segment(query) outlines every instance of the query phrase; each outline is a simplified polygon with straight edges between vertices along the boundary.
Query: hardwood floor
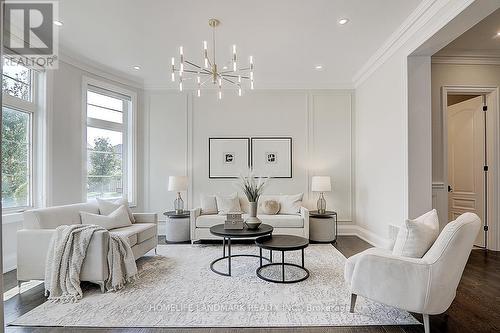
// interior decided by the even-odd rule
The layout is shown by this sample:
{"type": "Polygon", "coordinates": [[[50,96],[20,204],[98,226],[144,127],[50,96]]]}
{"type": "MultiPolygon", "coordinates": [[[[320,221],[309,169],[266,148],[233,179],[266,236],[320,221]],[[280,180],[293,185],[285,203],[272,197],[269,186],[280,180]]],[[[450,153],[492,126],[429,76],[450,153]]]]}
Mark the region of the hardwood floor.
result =
{"type": "MultiPolygon", "coordinates": [[[[431,316],[431,326],[432,332],[500,332],[500,252],[485,252],[481,250],[473,250],[458,288],[456,298],[447,312],[441,315],[431,316]]],[[[419,325],[409,326],[343,327],[305,327],[283,328],[220,328],[178,329],[159,328],[109,329],[98,328],[94,329],[53,327],[49,328],[35,327],[6,327],[6,332],[64,333],[105,332],[127,332],[140,333],[161,332],[172,333],[176,332],[185,333],[232,333],[236,332],[251,333],[285,333],[289,332],[298,333],[325,333],[329,332],[342,333],[364,332],[369,333],[423,333],[423,326],[419,325]]],[[[5,322],[8,323],[41,304],[45,301],[43,294],[43,286],[41,285],[19,295],[17,295],[5,302],[5,322]]],[[[334,246],[347,257],[362,251],[371,246],[356,236],[340,236],[338,242],[334,246]]],[[[16,286],[15,271],[4,274],[4,285],[7,290],[16,286]]],[[[159,242],[164,244],[165,240],[163,236],[159,242]]],[[[416,318],[421,321],[421,316],[414,314],[416,318]]]]}

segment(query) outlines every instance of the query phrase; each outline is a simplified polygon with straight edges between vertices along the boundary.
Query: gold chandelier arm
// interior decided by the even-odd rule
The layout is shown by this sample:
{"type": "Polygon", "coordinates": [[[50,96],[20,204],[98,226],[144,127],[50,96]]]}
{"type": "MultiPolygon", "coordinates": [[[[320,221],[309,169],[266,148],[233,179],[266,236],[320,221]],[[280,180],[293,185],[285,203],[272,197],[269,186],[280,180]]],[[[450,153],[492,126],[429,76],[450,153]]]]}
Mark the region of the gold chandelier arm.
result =
{"type": "Polygon", "coordinates": [[[239,85],[235,82],[231,80],[226,78],[227,77],[221,76],[223,80],[228,82],[234,85],[238,86],[239,85]]]}
{"type": "Polygon", "coordinates": [[[241,77],[243,79],[250,79],[250,77],[248,76],[244,76],[232,75],[222,74],[222,77],[226,77],[235,78],[241,77]]]}

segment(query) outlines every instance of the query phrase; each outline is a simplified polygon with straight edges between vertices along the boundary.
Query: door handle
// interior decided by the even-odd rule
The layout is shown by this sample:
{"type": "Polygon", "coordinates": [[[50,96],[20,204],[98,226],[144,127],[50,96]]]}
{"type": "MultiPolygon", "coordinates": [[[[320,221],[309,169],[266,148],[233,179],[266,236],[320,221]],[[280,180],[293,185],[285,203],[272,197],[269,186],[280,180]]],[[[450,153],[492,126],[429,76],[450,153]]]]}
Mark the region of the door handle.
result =
{"type": "Polygon", "coordinates": [[[449,185],[448,186],[448,192],[453,192],[453,188],[449,185]]]}

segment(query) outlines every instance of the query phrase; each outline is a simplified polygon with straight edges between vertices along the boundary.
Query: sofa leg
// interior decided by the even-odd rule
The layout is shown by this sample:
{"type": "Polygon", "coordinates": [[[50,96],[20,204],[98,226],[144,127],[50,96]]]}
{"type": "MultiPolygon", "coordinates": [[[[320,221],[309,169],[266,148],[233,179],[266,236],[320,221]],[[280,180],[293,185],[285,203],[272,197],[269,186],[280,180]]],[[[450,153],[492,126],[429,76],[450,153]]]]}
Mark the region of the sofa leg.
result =
{"type": "Polygon", "coordinates": [[[155,250],[155,255],[157,255],[157,247],[155,247],[154,252],[155,250]]]}
{"type": "Polygon", "coordinates": [[[429,333],[431,332],[430,328],[429,315],[427,314],[423,314],[424,330],[425,333],[429,333]]]}
{"type": "Polygon", "coordinates": [[[18,280],[17,283],[18,289],[18,293],[20,293],[22,283],[23,282],[18,280]]]}
{"type": "Polygon", "coordinates": [[[355,303],[356,303],[357,295],[355,294],[351,294],[351,299],[350,312],[353,313],[354,313],[355,303]]]}

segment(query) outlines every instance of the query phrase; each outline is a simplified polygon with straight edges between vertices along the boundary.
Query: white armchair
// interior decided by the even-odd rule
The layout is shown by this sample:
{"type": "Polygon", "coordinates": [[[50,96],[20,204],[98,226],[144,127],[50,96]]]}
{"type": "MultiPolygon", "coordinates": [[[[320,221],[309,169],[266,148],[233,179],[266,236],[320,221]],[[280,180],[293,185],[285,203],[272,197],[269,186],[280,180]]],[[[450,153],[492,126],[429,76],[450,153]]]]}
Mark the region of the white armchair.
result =
{"type": "Polygon", "coordinates": [[[354,309],[357,295],[391,306],[413,312],[423,314],[425,332],[430,333],[429,315],[439,314],[444,312],[448,309],[455,297],[457,287],[481,224],[479,217],[472,213],[465,213],[446,225],[433,245],[421,259],[393,256],[391,250],[372,248],[351,257],[345,262],[345,278],[351,293],[351,313],[354,309]]]}

